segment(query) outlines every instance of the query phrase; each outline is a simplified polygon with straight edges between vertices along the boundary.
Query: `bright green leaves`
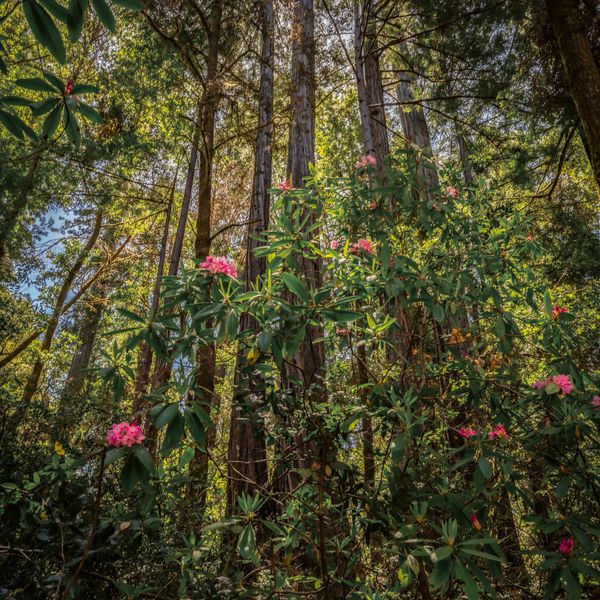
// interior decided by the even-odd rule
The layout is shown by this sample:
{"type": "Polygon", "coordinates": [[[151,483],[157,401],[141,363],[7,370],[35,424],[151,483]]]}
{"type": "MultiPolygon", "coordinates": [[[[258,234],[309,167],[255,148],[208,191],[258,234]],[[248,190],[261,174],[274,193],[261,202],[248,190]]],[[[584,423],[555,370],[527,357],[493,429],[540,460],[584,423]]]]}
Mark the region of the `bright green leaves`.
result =
{"type": "Polygon", "coordinates": [[[110,8],[107,3],[103,0],[92,0],[92,4],[93,8],[99,19],[103,24],[109,31],[114,32],[116,28],[115,18],[110,8]]]}

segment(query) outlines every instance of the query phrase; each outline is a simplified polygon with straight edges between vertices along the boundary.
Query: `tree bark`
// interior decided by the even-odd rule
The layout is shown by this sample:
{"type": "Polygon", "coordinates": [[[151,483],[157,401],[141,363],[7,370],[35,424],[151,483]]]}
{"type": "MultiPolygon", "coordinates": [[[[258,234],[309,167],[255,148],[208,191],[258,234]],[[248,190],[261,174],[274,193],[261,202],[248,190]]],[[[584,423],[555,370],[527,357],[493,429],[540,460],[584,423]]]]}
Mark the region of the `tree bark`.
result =
{"type": "Polygon", "coordinates": [[[404,135],[408,146],[415,150],[418,167],[417,174],[424,184],[426,198],[430,200],[434,198],[434,192],[439,190],[440,183],[437,168],[431,163],[433,153],[429,128],[422,107],[418,104],[413,103],[414,98],[413,89],[415,82],[415,75],[408,71],[400,71],[400,82],[397,88],[398,99],[401,109],[401,120],[404,135]]]}
{"type": "Polygon", "coordinates": [[[368,107],[371,139],[374,154],[377,159],[377,174],[381,181],[385,182],[385,173],[384,166],[390,151],[384,103],[384,95],[380,64],[380,51],[378,47],[377,32],[377,0],[364,0],[363,7],[363,14],[359,29],[359,35],[364,27],[364,38],[361,43],[364,59],[364,70],[366,97],[368,107]]]}
{"type": "MultiPolygon", "coordinates": [[[[195,256],[196,260],[204,260],[209,253],[211,239],[212,167],[214,152],[214,137],[216,114],[220,98],[218,71],[219,44],[222,24],[223,0],[215,0],[212,6],[208,31],[207,71],[202,102],[202,109],[200,151],[200,175],[198,195],[198,210],[196,227],[195,256]]],[[[199,346],[196,355],[197,372],[195,382],[197,392],[194,396],[194,401],[200,401],[207,412],[211,413],[219,402],[214,393],[216,350],[213,343],[199,346]]],[[[188,496],[197,503],[202,512],[206,502],[207,491],[206,486],[208,471],[208,453],[197,453],[190,465],[191,482],[188,489],[188,496]]],[[[215,439],[215,429],[209,429],[206,433],[206,450],[210,451],[215,439]]]]}
{"type": "Polygon", "coordinates": [[[597,102],[600,97],[600,70],[596,63],[579,8],[579,0],[545,0],[548,18],[558,46],[571,95],[581,121],[589,147],[591,164],[597,187],[600,192],[600,109],[597,102]]]}
{"type": "MultiPolygon", "coordinates": [[[[156,277],[153,285],[150,313],[150,321],[153,321],[158,312],[160,300],[160,287],[164,272],[170,225],[171,215],[178,172],[177,168],[165,214],[165,220],[159,253],[159,257],[156,277]]],[[[152,350],[149,344],[143,342],[140,349],[140,353],[136,375],[133,405],[133,412],[136,413],[141,409],[142,405],[143,396],[146,390],[148,383],[152,360],[152,350]]]]}
{"type": "MultiPolygon", "coordinates": [[[[258,238],[268,228],[270,205],[270,199],[268,191],[271,186],[272,170],[274,52],[274,31],[273,0],[261,0],[260,5],[261,54],[260,85],[258,105],[258,132],[256,142],[254,174],[250,207],[245,270],[244,275],[245,287],[248,292],[266,271],[266,258],[254,256],[254,251],[261,243],[258,238]]],[[[268,476],[264,424],[260,416],[253,418],[250,410],[245,410],[236,399],[264,395],[259,389],[261,377],[257,385],[251,380],[242,384],[243,354],[238,350],[235,385],[236,389],[231,411],[228,462],[227,500],[229,514],[234,510],[237,496],[243,492],[251,494],[266,485],[268,476]]],[[[257,323],[250,315],[244,314],[240,324],[241,330],[257,330],[257,323]]]]}
{"type": "Polygon", "coordinates": [[[40,350],[40,354],[36,360],[25,386],[22,398],[22,402],[26,408],[38,388],[44,362],[44,354],[50,350],[53,338],[57,328],[62,310],[69,292],[74,281],[84,263],[95,244],[99,236],[102,224],[103,213],[100,208],[96,215],[94,227],[91,235],[86,244],[79,254],[76,260],[68,272],[62,285],[55,303],[54,309],[45,331],[40,350]]]}

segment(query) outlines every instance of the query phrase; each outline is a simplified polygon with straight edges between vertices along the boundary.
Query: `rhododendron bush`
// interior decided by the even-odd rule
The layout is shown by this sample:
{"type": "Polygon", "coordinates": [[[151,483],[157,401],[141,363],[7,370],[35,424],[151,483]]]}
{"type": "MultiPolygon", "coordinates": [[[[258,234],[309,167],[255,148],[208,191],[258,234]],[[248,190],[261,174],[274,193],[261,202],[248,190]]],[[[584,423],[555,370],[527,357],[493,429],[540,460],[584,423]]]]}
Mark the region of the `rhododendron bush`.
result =
{"type": "Polygon", "coordinates": [[[559,310],[534,269],[540,246],[529,237],[533,224],[518,213],[496,210],[492,191],[462,188],[451,171],[437,198],[424,194],[409,165],[400,154],[381,187],[362,175],[375,164],[367,156],[359,160],[355,174],[346,180],[315,178],[304,191],[283,184],[275,188],[274,218],[256,253],[266,259],[267,271],[256,287],[246,291],[231,260],[212,256],[163,281],[164,308],[151,321],[126,311],[131,323],[114,354],[114,368],[104,375],[119,398],[124,392],[128,358],[141,343],[150,343],[161,358],[174,360],[171,381],[146,396],[147,407],[131,422],[109,425],[126,414],[107,415],[106,477],[120,476],[124,491],[110,490],[126,507],[113,513],[120,540],[135,520],[140,534],[172,541],[180,590],[203,578],[199,565],[229,547],[217,576],[230,577],[232,588],[251,597],[266,597],[294,581],[304,590],[328,584],[338,597],[377,597],[377,589],[398,595],[436,593],[452,598],[495,597],[504,586],[538,590],[540,597],[553,598],[561,589],[570,597],[581,597],[583,586],[600,578],[600,481],[597,456],[600,419],[598,380],[572,360],[577,306],[559,310]],[[211,345],[228,360],[238,352],[235,401],[252,434],[265,440],[268,483],[239,496],[226,509],[220,501],[225,484],[223,458],[206,452],[205,440],[224,424],[213,406],[195,396],[195,374],[203,368],[199,349],[211,345]],[[188,504],[185,511],[171,514],[172,525],[151,520],[174,506],[189,487],[198,456],[214,462],[216,488],[205,487],[203,506],[188,504]],[[327,370],[322,379],[302,377],[306,364],[290,371],[311,330],[322,332],[309,343],[326,348],[327,370]],[[322,281],[311,281],[303,274],[302,260],[321,264],[322,281]],[[185,547],[168,535],[170,525],[185,532],[185,547]],[[279,486],[282,472],[294,481],[290,489],[279,486]],[[299,446],[309,458],[300,461],[292,450],[299,446]],[[312,224],[305,218],[309,207],[317,217],[312,224]],[[256,327],[243,326],[249,314],[256,327]]]}
{"type": "MultiPolygon", "coordinates": [[[[242,348],[237,385],[250,391],[236,395],[239,409],[267,441],[270,484],[238,500],[228,518],[213,524],[237,539],[238,559],[276,576],[264,589],[271,589],[290,574],[280,560],[308,541],[302,574],[319,573],[319,552],[325,552],[335,585],[366,591],[373,584],[352,574],[352,564],[367,560],[370,546],[357,541],[368,539],[377,546],[378,560],[389,566],[385,588],[399,592],[427,585],[452,597],[490,595],[509,576],[523,585],[535,578],[550,598],[562,587],[575,597],[582,582],[599,576],[598,473],[595,469],[598,435],[597,384],[568,357],[575,342],[571,329],[577,310],[558,309],[531,266],[540,250],[530,235],[533,224],[516,213],[497,215],[492,202],[493,192],[462,188],[453,178],[437,200],[420,194],[406,167],[388,169],[386,188],[374,186],[361,172],[375,163],[362,158],[351,181],[315,180],[307,191],[280,184],[276,191],[275,220],[256,253],[267,259],[267,273],[257,288],[245,291],[229,261],[212,257],[163,284],[168,310],[158,317],[161,349],[176,360],[173,382],[150,398],[158,463],[180,451],[202,453],[206,437],[215,425],[210,406],[186,394],[197,368],[197,348],[211,342],[224,349],[242,348]],[[328,370],[324,380],[309,380],[285,370],[304,343],[310,326],[324,331],[314,343],[327,347],[328,370]],[[317,449],[308,463],[298,464],[288,450],[300,440],[317,449]],[[302,275],[301,260],[319,261],[324,276],[317,286],[302,275]],[[275,474],[287,470],[296,474],[296,489],[279,492],[275,474]],[[371,435],[374,469],[369,479],[360,455],[371,435]],[[256,329],[241,329],[240,324],[247,313],[255,319],[256,329]],[[319,216],[314,225],[306,226],[307,206],[319,216]],[[277,553],[268,554],[266,545],[277,545],[277,553]]],[[[149,494],[165,475],[138,478],[149,494]]]]}

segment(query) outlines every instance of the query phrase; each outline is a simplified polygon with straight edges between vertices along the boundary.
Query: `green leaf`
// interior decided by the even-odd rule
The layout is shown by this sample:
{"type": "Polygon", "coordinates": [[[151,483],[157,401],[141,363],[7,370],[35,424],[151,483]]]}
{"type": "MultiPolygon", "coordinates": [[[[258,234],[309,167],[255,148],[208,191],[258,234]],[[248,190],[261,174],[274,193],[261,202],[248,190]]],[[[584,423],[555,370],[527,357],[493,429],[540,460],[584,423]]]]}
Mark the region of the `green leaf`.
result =
{"type": "Polygon", "coordinates": [[[43,74],[46,79],[55,89],[55,90],[62,94],[64,90],[65,85],[57,76],[52,73],[48,71],[44,70],[43,74]]]}
{"type": "Polygon", "coordinates": [[[80,131],[79,126],[75,117],[74,113],[67,108],[67,106],[64,106],[63,116],[63,120],[65,127],[65,131],[70,142],[74,144],[78,148],[80,141],[80,131]]]}
{"type": "Polygon", "coordinates": [[[506,325],[504,320],[502,316],[498,316],[496,320],[494,330],[495,328],[496,335],[500,338],[504,337],[504,336],[506,332],[506,325]]]}
{"type": "Polygon", "coordinates": [[[481,457],[478,461],[479,468],[485,479],[490,479],[492,475],[492,467],[490,462],[486,457],[481,457]]]}
{"type": "Polygon", "coordinates": [[[293,293],[301,300],[306,303],[310,303],[311,299],[310,293],[307,288],[301,280],[290,272],[285,272],[280,275],[283,281],[287,288],[293,293]]]}
{"type": "Polygon", "coordinates": [[[442,323],[445,319],[445,312],[444,307],[438,304],[433,304],[431,310],[433,317],[437,322],[442,323]]]}
{"type": "Polygon", "coordinates": [[[178,446],[183,435],[185,422],[181,414],[177,413],[173,419],[169,423],[161,449],[161,456],[168,456],[172,450],[178,446]]]}
{"type": "Polygon", "coordinates": [[[544,310],[548,316],[552,316],[553,312],[553,306],[550,294],[548,290],[546,290],[543,297],[544,303],[544,310]]]}
{"type": "Polygon", "coordinates": [[[97,86],[88,84],[77,84],[73,86],[72,95],[95,94],[100,92],[100,90],[97,86]]]}
{"type": "Polygon", "coordinates": [[[191,434],[193,439],[197,443],[201,450],[204,450],[205,446],[205,430],[199,418],[193,413],[189,410],[184,411],[184,417],[187,427],[191,434]]]}
{"type": "Polygon", "coordinates": [[[503,560],[497,556],[489,553],[474,549],[466,548],[464,546],[460,548],[462,552],[471,555],[476,556],[490,560],[498,562],[503,562],[503,560]]]}
{"type": "Polygon", "coordinates": [[[32,103],[31,100],[17,96],[6,96],[1,98],[0,99],[0,104],[6,104],[15,106],[30,107],[32,103]]]}
{"type": "Polygon", "coordinates": [[[362,313],[352,311],[348,311],[329,309],[323,309],[321,312],[322,316],[329,321],[337,323],[344,323],[356,321],[362,317],[362,313]]]}
{"type": "Polygon", "coordinates": [[[81,102],[79,104],[79,109],[82,115],[87,119],[95,123],[102,123],[103,119],[100,113],[95,109],[89,105],[81,102]]]}
{"type": "Polygon", "coordinates": [[[55,132],[57,128],[59,123],[62,110],[62,106],[58,105],[55,109],[51,111],[44,121],[42,129],[42,135],[50,139],[55,132]]]}
{"type": "Polygon", "coordinates": [[[179,407],[178,403],[174,403],[166,406],[158,415],[155,419],[154,424],[156,429],[159,430],[172,421],[179,412],[179,407]]]}
{"type": "Polygon", "coordinates": [[[146,475],[141,464],[133,454],[128,454],[122,470],[120,478],[123,489],[127,492],[131,492],[138,481],[143,481],[146,475]]]}
{"type": "Polygon", "coordinates": [[[254,562],[257,560],[256,551],[256,536],[252,524],[248,523],[244,528],[240,534],[238,540],[237,548],[240,555],[243,559],[254,562]]]}
{"type": "Polygon", "coordinates": [[[24,135],[23,129],[20,124],[20,119],[14,115],[0,109],[0,123],[13,135],[19,139],[23,141],[24,135]]]}
{"type": "Polygon", "coordinates": [[[455,572],[458,577],[462,580],[464,584],[463,588],[467,596],[468,600],[479,600],[479,592],[477,584],[473,578],[459,560],[457,558],[455,566],[455,572]]]}
{"type": "Polygon", "coordinates": [[[144,467],[148,472],[152,473],[155,469],[155,465],[152,456],[149,451],[145,446],[139,444],[135,444],[133,448],[134,453],[139,461],[144,467]]]}
{"type": "Polygon", "coordinates": [[[438,548],[432,553],[431,557],[434,562],[437,562],[446,558],[453,554],[453,548],[449,546],[443,546],[438,548]]]}
{"type": "Polygon", "coordinates": [[[33,103],[31,107],[33,116],[40,116],[45,114],[49,112],[57,106],[61,101],[57,98],[50,98],[37,102],[33,103]]]}
{"type": "Polygon", "coordinates": [[[430,577],[430,582],[433,588],[440,589],[445,585],[452,571],[453,562],[451,558],[445,558],[447,559],[440,560],[436,562],[430,577]]]}
{"type": "Polygon", "coordinates": [[[35,91],[49,92],[54,94],[56,91],[52,85],[40,78],[20,78],[15,81],[15,84],[21,87],[35,91]]]}
{"type": "Polygon", "coordinates": [[[182,468],[189,464],[193,459],[195,455],[195,449],[191,447],[187,447],[183,452],[179,461],[179,467],[182,468]]]}
{"type": "Polygon", "coordinates": [[[127,309],[119,307],[118,309],[117,307],[117,312],[130,319],[140,323],[146,324],[147,322],[145,318],[127,309]]]}
{"type": "Polygon", "coordinates": [[[39,0],[39,3],[53,16],[63,23],[67,24],[68,15],[68,11],[65,7],[60,4],[55,0],[39,0]]]}
{"type": "Polygon", "coordinates": [[[58,29],[45,9],[34,0],[23,0],[23,10],[28,23],[36,40],[48,49],[52,55],[59,63],[64,64],[66,60],[66,53],[64,45],[58,29]]]}
{"type": "Polygon", "coordinates": [[[103,24],[109,31],[114,32],[116,28],[115,18],[110,8],[107,3],[103,0],[92,0],[92,5],[99,19],[103,24]]]}
{"type": "Polygon", "coordinates": [[[87,0],[70,0],[69,6],[67,24],[69,33],[69,37],[72,43],[78,41],[82,31],[85,11],[88,4],[87,0]]]}
{"type": "Polygon", "coordinates": [[[113,0],[115,4],[134,11],[139,11],[143,10],[143,4],[138,0],[113,0]]]}
{"type": "Polygon", "coordinates": [[[104,465],[107,466],[111,464],[126,454],[128,449],[123,447],[119,448],[113,448],[107,452],[105,456],[104,465]]]}

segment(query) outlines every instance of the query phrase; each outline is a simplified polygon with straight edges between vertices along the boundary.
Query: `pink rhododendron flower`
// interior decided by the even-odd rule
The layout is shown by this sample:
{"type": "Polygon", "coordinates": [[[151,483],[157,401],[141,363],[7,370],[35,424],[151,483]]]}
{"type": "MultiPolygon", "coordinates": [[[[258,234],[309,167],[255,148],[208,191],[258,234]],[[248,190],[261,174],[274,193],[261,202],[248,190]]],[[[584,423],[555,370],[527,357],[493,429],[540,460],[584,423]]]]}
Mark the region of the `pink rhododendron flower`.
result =
{"type": "Polygon", "coordinates": [[[482,527],[476,515],[475,514],[471,514],[469,518],[473,526],[476,531],[481,531],[482,527]]]}
{"type": "Polygon", "coordinates": [[[68,80],[65,84],[64,89],[64,95],[71,95],[73,91],[74,87],[74,84],[72,80],[68,80]]]}
{"type": "Polygon", "coordinates": [[[566,395],[570,393],[573,389],[573,385],[568,375],[559,375],[552,376],[552,382],[560,389],[562,393],[566,395]]]}
{"type": "Polygon", "coordinates": [[[491,440],[498,438],[508,438],[508,433],[504,425],[500,424],[496,424],[488,434],[488,439],[491,440]]]}
{"type": "Polygon", "coordinates": [[[455,187],[451,186],[447,186],[445,192],[446,190],[446,196],[454,198],[458,197],[459,194],[459,190],[455,187]]]}
{"type": "Polygon", "coordinates": [[[573,538],[565,538],[560,541],[559,548],[560,553],[567,557],[571,554],[574,548],[575,543],[573,538]]]}
{"type": "Polygon", "coordinates": [[[568,311],[568,309],[569,308],[556,305],[553,308],[552,315],[554,320],[558,319],[560,314],[569,312],[568,311]]]}
{"type": "Polygon", "coordinates": [[[140,425],[135,423],[122,422],[118,424],[113,424],[107,433],[106,440],[108,445],[114,447],[121,447],[125,446],[130,447],[136,444],[141,444],[145,437],[145,436],[140,425]]]}
{"type": "Polygon", "coordinates": [[[526,239],[529,241],[533,241],[535,238],[534,234],[532,233],[530,233],[528,234],[526,239]]]}
{"type": "Polygon", "coordinates": [[[360,239],[350,247],[350,252],[357,253],[361,250],[367,253],[372,254],[373,250],[371,242],[365,239],[360,239]]]}
{"type": "Polygon", "coordinates": [[[600,396],[596,395],[592,398],[591,403],[592,407],[597,408],[595,409],[600,409],[600,396]]]}
{"type": "Polygon", "coordinates": [[[379,206],[377,202],[373,200],[373,201],[370,202],[369,206],[371,210],[376,210],[378,207],[379,206]]]}
{"type": "Polygon", "coordinates": [[[463,427],[458,430],[458,432],[464,439],[468,439],[469,438],[477,435],[477,431],[475,429],[471,428],[465,428],[463,427]]]}
{"type": "Polygon", "coordinates": [[[212,274],[223,274],[232,277],[237,277],[237,270],[235,264],[227,259],[226,257],[217,257],[208,255],[200,267],[200,268],[209,272],[212,274]]]}
{"type": "Polygon", "coordinates": [[[332,240],[330,243],[330,249],[335,250],[339,247],[340,243],[338,240],[332,240]]]}
{"type": "Polygon", "coordinates": [[[547,380],[541,381],[543,380],[536,381],[533,385],[534,388],[537,389],[541,389],[545,387],[551,381],[550,378],[545,379],[547,380]]]}
{"type": "Polygon", "coordinates": [[[356,168],[359,169],[364,168],[370,166],[375,166],[377,163],[376,157],[375,157],[371,155],[363,155],[356,163],[356,168]]]}
{"type": "Polygon", "coordinates": [[[288,192],[292,190],[291,182],[288,178],[282,182],[280,182],[277,186],[278,189],[284,192],[288,192]]]}

